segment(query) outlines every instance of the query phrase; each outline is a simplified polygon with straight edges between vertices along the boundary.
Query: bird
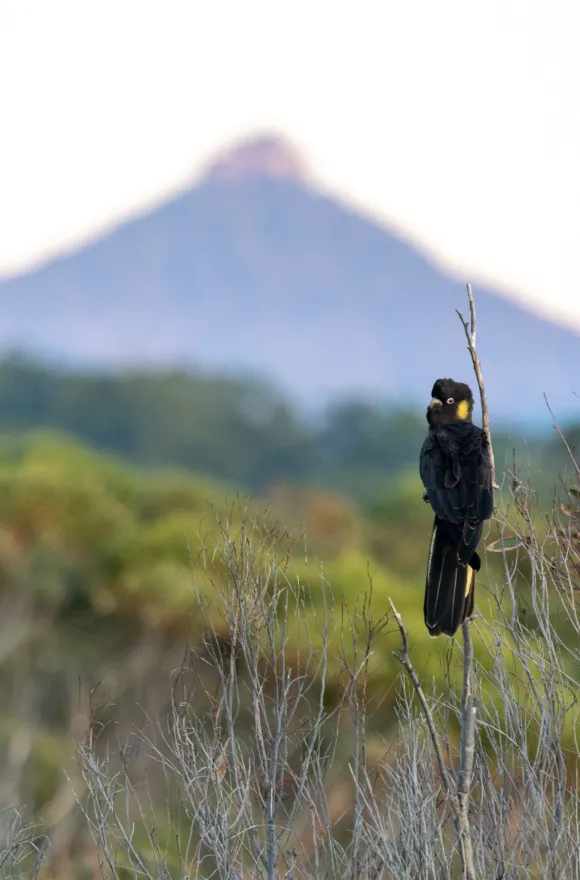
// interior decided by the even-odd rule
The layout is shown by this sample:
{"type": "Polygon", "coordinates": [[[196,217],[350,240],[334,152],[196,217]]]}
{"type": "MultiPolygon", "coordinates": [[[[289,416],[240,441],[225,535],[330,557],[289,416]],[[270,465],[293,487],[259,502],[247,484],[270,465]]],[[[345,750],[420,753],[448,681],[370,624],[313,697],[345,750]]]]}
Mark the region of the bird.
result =
{"type": "Polygon", "coordinates": [[[427,408],[428,433],[420,451],[420,474],[425,490],[422,498],[431,505],[435,515],[428,556],[424,605],[424,618],[429,634],[453,636],[461,624],[474,613],[475,572],[480,571],[481,561],[476,549],[482,533],[484,521],[491,518],[493,511],[493,472],[488,439],[484,431],[472,422],[473,395],[467,384],[447,378],[435,380],[431,394],[432,398],[427,408]]]}

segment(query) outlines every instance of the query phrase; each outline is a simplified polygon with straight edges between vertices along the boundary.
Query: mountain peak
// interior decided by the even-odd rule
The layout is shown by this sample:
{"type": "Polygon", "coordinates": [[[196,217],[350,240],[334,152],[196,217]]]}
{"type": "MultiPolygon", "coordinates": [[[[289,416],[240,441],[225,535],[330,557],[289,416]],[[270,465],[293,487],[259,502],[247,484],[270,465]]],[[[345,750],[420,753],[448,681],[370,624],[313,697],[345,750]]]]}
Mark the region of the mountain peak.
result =
{"type": "MultiPolygon", "coordinates": [[[[207,176],[224,182],[193,187],[94,242],[35,271],[0,284],[0,348],[25,348],[69,364],[128,367],[150,364],[266,375],[291,391],[304,406],[360,394],[400,401],[419,412],[436,376],[470,377],[471,363],[458,333],[455,310],[465,307],[464,285],[441,273],[416,250],[384,228],[310,187],[293,149],[274,137],[249,140],[215,158],[207,176]],[[427,347],[413,342],[429,339],[427,347]]],[[[580,374],[580,337],[540,319],[478,286],[477,295],[480,356],[485,364],[487,393],[495,418],[521,422],[545,418],[544,392],[562,420],[577,416],[577,378],[580,374]],[[512,388],[518,389],[516,406],[512,388]]]]}
{"type": "Polygon", "coordinates": [[[204,176],[204,181],[237,181],[252,177],[263,177],[299,181],[303,181],[309,176],[304,163],[294,147],[286,140],[274,135],[264,135],[256,137],[247,138],[222,151],[209,167],[204,176]]]}

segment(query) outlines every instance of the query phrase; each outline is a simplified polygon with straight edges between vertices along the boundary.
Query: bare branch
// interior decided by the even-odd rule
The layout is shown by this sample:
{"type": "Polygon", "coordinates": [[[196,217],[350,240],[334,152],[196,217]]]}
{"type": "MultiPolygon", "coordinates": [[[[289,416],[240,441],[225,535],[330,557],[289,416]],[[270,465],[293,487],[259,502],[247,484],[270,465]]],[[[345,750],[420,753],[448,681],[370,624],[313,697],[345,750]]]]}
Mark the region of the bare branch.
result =
{"type": "Polygon", "coordinates": [[[458,823],[460,839],[460,845],[464,867],[464,874],[467,880],[475,880],[475,871],[468,810],[472,779],[475,750],[475,727],[477,706],[473,690],[473,670],[474,654],[471,630],[471,619],[463,621],[462,627],[464,651],[464,670],[462,704],[462,730],[459,773],[457,788],[458,812],[458,823]]]}
{"type": "MultiPolygon", "coordinates": [[[[471,619],[466,619],[462,625],[464,653],[462,703],[460,765],[457,789],[458,811],[458,826],[463,875],[468,880],[475,880],[475,872],[471,831],[469,817],[469,807],[475,750],[476,710],[473,675],[474,654],[471,630],[471,619]]],[[[469,326],[461,313],[457,312],[463,326],[479,390],[482,412],[482,426],[487,442],[492,472],[492,484],[494,488],[499,488],[496,482],[495,465],[484,380],[476,346],[476,314],[475,303],[471,285],[467,283],[467,290],[470,312],[469,326]]]]}
{"type": "Polygon", "coordinates": [[[475,304],[471,285],[467,283],[467,292],[469,300],[470,312],[470,323],[467,322],[460,311],[456,310],[457,313],[463,326],[479,390],[482,412],[482,426],[488,443],[492,469],[492,481],[495,488],[499,488],[496,482],[495,463],[491,437],[488,408],[482,371],[476,348],[476,317],[475,304]]]}
{"type": "Polygon", "coordinates": [[[554,428],[562,441],[571,460],[574,466],[577,476],[580,477],[580,467],[564,435],[553,411],[548,401],[547,395],[544,392],[544,398],[554,424],[554,428]]]}
{"type": "Polygon", "coordinates": [[[388,600],[393,613],[402,639],[402,650],[394,654],[406,670],[411,680],[422,707],[426,722],[437,758],[441,777],[446,793],[453,797],[453,788],[448,769],[444,762],[440,744],[431,710],[427,701],[419,678],[410,660],[408,650],[408,637],[401,616],[395,607],[390,596],[388,600]]]}

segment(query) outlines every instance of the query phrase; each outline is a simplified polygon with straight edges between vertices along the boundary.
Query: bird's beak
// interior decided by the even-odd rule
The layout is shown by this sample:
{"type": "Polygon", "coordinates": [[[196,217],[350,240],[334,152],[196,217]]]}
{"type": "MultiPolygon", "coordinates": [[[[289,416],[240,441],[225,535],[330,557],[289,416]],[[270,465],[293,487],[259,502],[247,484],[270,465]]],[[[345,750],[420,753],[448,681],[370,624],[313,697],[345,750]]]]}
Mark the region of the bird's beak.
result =
{"type": "Polygon", "coordinates": [[[428,408],[431,409],[442,406],[442,402],[440,400],[433,398],[431,400],[428,408]]]}

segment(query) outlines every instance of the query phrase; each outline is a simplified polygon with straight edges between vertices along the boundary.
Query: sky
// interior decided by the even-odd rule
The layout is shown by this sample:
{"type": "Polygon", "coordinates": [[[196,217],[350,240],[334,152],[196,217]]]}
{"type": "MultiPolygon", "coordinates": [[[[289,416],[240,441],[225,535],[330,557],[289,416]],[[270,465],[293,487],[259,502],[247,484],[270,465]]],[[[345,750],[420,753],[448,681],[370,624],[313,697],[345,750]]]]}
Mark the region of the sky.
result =
{"type": "Polygon", "coordinates": [[[95,236],[124,219],[158,203],[195,181],[216,151],[250,133],[274,132],[290,138],[302,153],[320,187],[400,231],[446,269],[467,281],[491,283],[536,309],[580,328],[580,280],[577,263],[580,240],[580,3],[567,0],[291,0],[0,0],[0,276],[15,274],[95,236]]]}

